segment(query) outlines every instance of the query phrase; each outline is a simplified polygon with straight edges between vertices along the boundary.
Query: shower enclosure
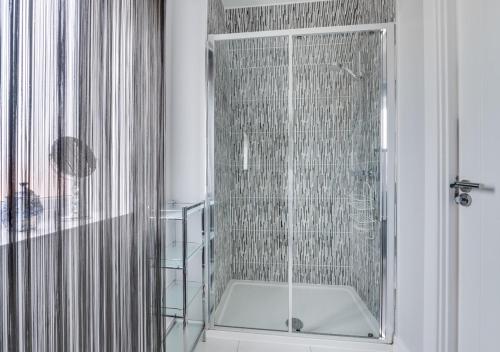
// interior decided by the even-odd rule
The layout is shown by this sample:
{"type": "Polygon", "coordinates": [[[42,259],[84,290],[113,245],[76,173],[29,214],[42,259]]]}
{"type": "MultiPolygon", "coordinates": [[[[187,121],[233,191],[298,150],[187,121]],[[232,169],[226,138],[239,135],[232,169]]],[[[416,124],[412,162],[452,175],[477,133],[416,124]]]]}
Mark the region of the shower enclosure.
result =
{"type": "Polygon", "coordinates": [[[269,330],[297,334],[350,336],[388,342],[392,339],[394,287],[393,282],[395,223],[395,190],[394,167],[395,152],[394,75],[392,62],[394,47],[394,28],[392,24],[385,24],[216,35],[208,36],[208,201],[210,205],[209,268],[209,322],[213,328],[269,330]]]}

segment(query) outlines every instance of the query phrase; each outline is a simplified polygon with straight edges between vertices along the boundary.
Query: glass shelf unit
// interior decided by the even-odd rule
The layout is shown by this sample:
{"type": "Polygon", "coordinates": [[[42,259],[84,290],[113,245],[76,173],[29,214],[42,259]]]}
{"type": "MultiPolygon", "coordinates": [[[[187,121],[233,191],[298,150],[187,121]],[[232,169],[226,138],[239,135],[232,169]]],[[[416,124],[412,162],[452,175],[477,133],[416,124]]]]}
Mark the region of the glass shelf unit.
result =
{"type": "Polygon", "coordinates": [[[201,322],[195,321],[188,321],[184,327],[182,319],[175,319],[169,329],[168,328],[161,349],[162,352],[182,351],[193,351],[202,334],[205,325],[201,322]]]}
{"type": "MultiPolygon", "coordinates": [[[[164,298],[162,301],[161,310],[161,314],[165,316],[182,318],[184,314],[183,311],[183,304],[184,294],[182,282],[174,281],[166,290],[164,298]]],[[[192,302],[200,296],[198,295],[202,292],[203,284],[200,282],[187,282],[186,288],[187,304],[188,308],[190,307],[192,302]]]]}
{"type": "Polygon", "coordinates": [[[155,221],[160,220],[161,236],[161,251],[159,260],[156,264],[162,272],[162,299],[159,313],[168,324],[165,337],[162,344],[162,351],[173,351],[192,352],[205,327],[205,274],[205,213],[204,202],[192,203],[169,202],[166,207],[154,213],[150,218],[155,221]]]}
{"type": "MultiPolygon", "coordinates": [[[[183,269],[183,242],[172,242],[166,246],[162,254],[160,262],[160,267],[167,269],[183,269]]],[[[202,243],[192,242],[186,242],[186,261],[188,261],[202,249],[203,245],[202,243]]]]}

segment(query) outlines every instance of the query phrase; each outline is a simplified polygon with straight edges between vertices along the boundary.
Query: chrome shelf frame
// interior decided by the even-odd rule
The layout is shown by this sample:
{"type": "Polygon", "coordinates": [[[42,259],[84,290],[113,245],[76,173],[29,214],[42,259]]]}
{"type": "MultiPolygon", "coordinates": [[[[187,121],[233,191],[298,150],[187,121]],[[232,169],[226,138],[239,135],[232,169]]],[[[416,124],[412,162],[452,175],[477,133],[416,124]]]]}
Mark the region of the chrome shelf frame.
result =
{"type": "Polygon", "coordinates": [[[206,294],[205,283],[206,256],[205,251],[206,236],[205,225],[205,201],[194,203],[169,202],[167,209],[159,210],[159,217],[154,216],[150,219],[181,222],[182,233],[180,241],[171,242],[166,246],[165,254],[156,265],[161,270],[167,270],[182,271],[180,280],[174,280],[165,290],[166,295],[162,300],[159,315],[168,318],[172,318],[167,328],[162,344],[162,351],[170,350],[176,346],[184,351],[193,351],[198,340],[203,336],[206,324],[205,307],[206,294]],[[188,220],[191,215],[201,211],[200,242],[189,242],[188,220]],[[201,265],[200,272],[201,282],[188,281],[188,264],[191,259],[201,253],[201,265]],[[198,298],[201,293],[201,319],[190,319],[189,310],[192,302],[198,298]],[[169,302],[169,295],[173,296],[169,302]]]}

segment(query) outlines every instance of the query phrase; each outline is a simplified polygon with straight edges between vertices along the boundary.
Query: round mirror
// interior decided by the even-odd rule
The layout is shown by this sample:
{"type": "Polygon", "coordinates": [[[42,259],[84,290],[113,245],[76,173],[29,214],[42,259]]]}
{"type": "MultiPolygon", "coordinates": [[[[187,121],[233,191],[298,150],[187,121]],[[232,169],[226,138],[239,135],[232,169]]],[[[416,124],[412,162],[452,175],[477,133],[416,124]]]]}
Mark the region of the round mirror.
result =
{"type": "Polygon", "coordinates": [[[53,143],[50,152],[50,160],[56,170],[66,177],[72,178],[71,197],[69,213],[65,210],[66,215],[62,219],[72,221],[77,219],[88,218],[90,214],[87,214],[86,193],[80,191],[79,179],[81,179],[91,175],[96,170],[96,157],[90,148],[80,139],[73,137],[66,136],[58,139],[53,143]]]}
{"type": "Polygon", "coordinates": [[[50,159],[58,171],[67,176],[79,178],[86,177],[92,174],[96,168],[96,159],[94,154],[90,148],[82,141],[78,138],[65,136],[58,139],[52,145],[50,153],[50,159]]]}

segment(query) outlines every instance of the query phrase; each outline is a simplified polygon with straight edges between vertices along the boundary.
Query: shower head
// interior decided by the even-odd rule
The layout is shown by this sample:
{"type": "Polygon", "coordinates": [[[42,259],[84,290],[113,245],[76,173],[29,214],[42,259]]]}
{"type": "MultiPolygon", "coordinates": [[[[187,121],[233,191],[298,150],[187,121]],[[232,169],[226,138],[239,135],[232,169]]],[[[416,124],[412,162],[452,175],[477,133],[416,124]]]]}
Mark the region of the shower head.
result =
{"type": "Polygon", "coordinates": [[[350,68],[346,67],[342,64],[340,63],[336,63],[337,67],[342,71],[344,71],[354,78],[355,79],[359,80],[363,78],[363,77],[361,74],[357,74],[353,72],[350,68]]]}

